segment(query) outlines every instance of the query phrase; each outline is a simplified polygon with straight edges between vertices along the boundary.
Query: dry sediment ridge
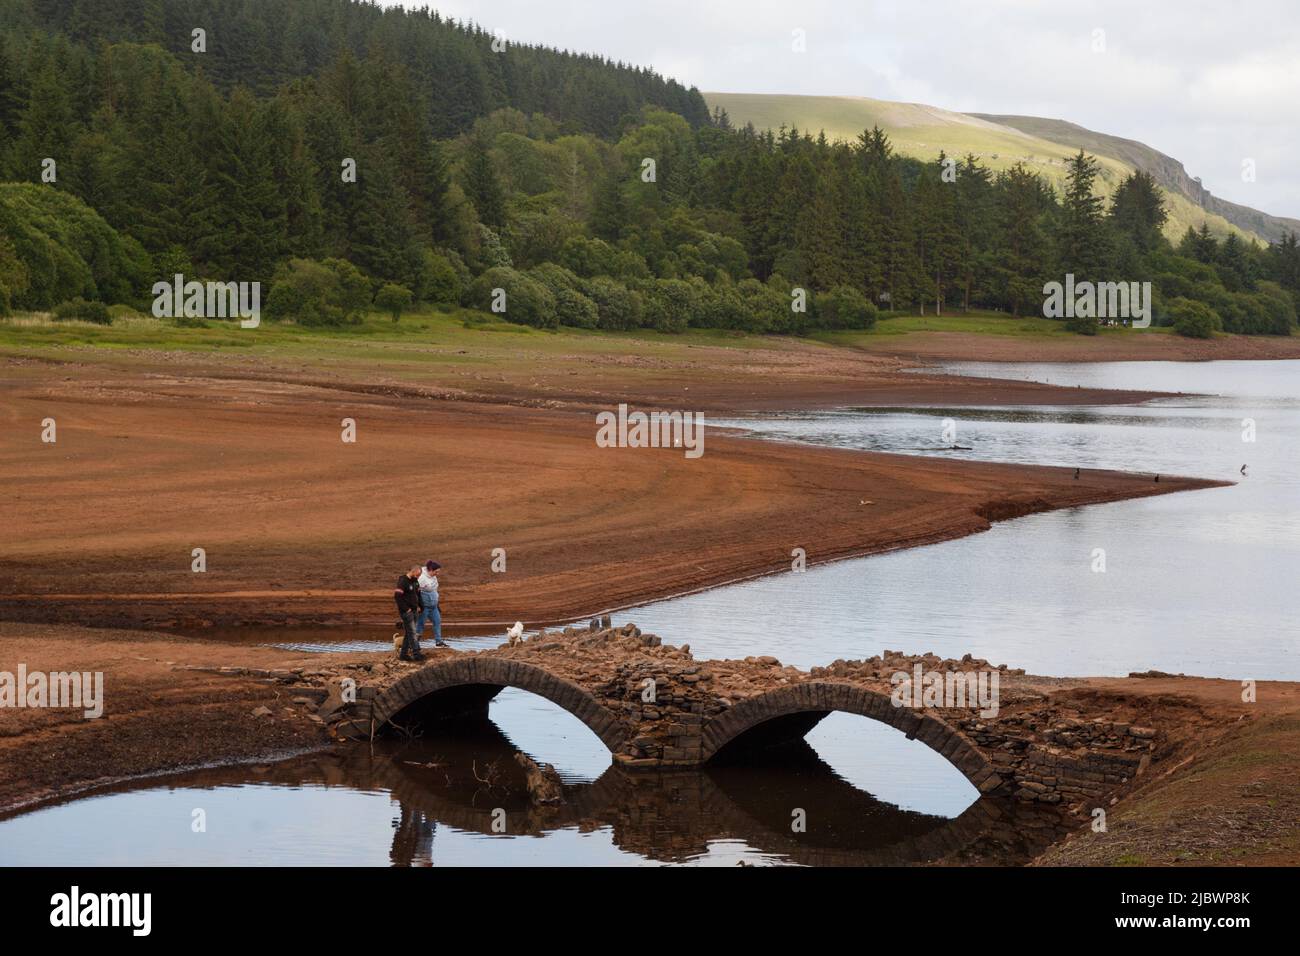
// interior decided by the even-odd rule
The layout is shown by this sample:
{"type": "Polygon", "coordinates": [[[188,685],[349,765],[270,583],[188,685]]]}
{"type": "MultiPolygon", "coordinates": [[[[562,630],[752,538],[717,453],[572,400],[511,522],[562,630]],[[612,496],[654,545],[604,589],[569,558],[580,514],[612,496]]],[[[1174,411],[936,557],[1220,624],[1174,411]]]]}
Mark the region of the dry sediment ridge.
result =
{"type": "Polygon", "coordinates": [[[947,540],[986,529],[992,521],[1046,510],[1215,486],[1217,481],[1101,471],[1015,465],[819,448],[710,433],[705,456],[691,461],[673,449],[597,448],[595,418],[586,412],[438,402],[413,406],[409,396],[351,395],[314,386],[102,375],[89,390],[82,375],[58,376],[45,367],[29,367],[23,379],[0,380],[0,401],[13,427],[0,430],[0,480],[9,491],[0,506],[7,546],[0,558],[0,619],[156,628],[385,622],[392,619],[391,581],[414,560],[435,556],[444,566],[444,618],[449,622],[559,622],[790,567],[791,549],[804,547],[810,564],[947,540]],[[57,446],[20,425],[48,417],[60,423],[57,446]],[[358,422],[358,444],[341,443],[338,423],[345,416],[358,422]],[[508,574],[492,571],[492,549],[508,553],[508,574]],[[206,572],[191,572],[195,547],[206,552],[206,572]]]}

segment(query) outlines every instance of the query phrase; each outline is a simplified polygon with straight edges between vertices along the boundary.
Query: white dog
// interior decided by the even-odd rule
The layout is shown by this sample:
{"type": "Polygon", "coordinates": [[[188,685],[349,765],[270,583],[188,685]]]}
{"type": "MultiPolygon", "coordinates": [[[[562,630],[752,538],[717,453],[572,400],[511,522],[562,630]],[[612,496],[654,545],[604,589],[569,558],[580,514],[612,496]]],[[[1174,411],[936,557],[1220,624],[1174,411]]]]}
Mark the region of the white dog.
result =
{"type": "Polygon", "coordinates": [[[522,622],[517,621],[514,625],[507,630],[508,645],[514,645],[522,642],[523,627],[522,622]]]}

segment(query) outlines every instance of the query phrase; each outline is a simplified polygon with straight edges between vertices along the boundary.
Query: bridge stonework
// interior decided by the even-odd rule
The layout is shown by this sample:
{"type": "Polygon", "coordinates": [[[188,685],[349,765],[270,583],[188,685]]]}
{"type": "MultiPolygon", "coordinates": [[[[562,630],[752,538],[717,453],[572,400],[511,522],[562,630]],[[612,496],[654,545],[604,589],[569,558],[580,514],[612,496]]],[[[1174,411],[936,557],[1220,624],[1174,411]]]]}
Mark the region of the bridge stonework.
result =
{"type": "Polygon", "coordinates": [[[567,628],[477,653],[441,651],[420,666],[389,658],[342,666],[325,675],[330,691],[320,712],[339,736],[357,739],[379,734],[428,732],[441,721],[469,714],[485,715],[489,701],[505,687],[519,688],[550,700],[582,721],[609,749],[615,762],[625,768],[687,768],[742,754],[746,748],[778,745],[799,739],[829,713],[842,711],[880,721],[929,746],[956,767],[982,794],[1004,795],[1084,811],[1119,793],[1169,752],[1171,735],[1160,726],[1161,716],[1143,715],[1144,727],[1134,722],[1136,704],[1120,695],[1104,695],[1078,681],[1033,677],[968,656],[960,660],[886,653],[864,661],[843,661],[801,672],[770,657],[695,661],[688,646],[670,646],[630,624],[617,628],[567,628]],[[998,672],[998,715],[983,717],[976,709],[894,706],[890,677],[899,671],[911,674],[918,662],[925,672],[998,672]],[[343,679],[351,677],[355,700],[344,692],[343,679]]]}

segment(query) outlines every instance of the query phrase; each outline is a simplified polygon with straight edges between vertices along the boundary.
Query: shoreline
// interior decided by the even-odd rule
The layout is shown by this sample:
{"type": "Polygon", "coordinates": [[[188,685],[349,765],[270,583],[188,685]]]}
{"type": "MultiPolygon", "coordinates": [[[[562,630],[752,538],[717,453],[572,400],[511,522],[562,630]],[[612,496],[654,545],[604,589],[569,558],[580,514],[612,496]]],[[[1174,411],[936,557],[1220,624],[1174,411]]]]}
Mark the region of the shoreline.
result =
{"type": "MultiPolygon", "coordinates": [[[[117,788],[216,766],[269,763],[299,755],[356,746],[339,740],[315,715],[319,698],[285,698],[305,676],[318,683],[336,674],[388,663],[389,653],[311,653],[180,638],[155,633],[0,623],[0,639],[38,671],[102,667],[113,697],[101,719],[84,721],[76,711],[0,708],[0,758],[11,771],[0,782],[0,819],[7,819],[117,788]]],[[[1300,744],[1287,730],[1300,716],[1300,682],[1261,681],[1258,704],[1243,705],[1238,681],[1148,673],[1117,677],[1008,677],[1013,695],[1045,696],[1068,709],[1081,705],[1121,714],[1143,714],[1145,723],[1172,705],[1184,727],[1167,762],[1123,793],[1110,810],[1110,836],[1085,832],[1084,821],[1028,865],[1116,864],[1139,852],[1159,863],[1253,862],[1292,865],[1300,858],[1300,826],[1290,810],[1300,799],[1291,782],[1300,744]],[[1225,814],[1246,814],[1257,824],[1251,838],[1234,844],[1235,860],[1214,856],[1217,828],[1225,814]],[[1236,796],[1247,785],[1253,798],[1245,808],[1236,796]],[[1166,815],[1164,822],[1149,820],[1153,805],[1166,815]]]]}
{"type": "MultiPolygon", "coordinates": [[[[306,653],[204,638],[219,626],[380,626],[386,638],[394,617],[384,583],[433,545],[448,571],[443,602],[449,627],[459,621],[563,623],[786,571],[792,546],[805,546],[811,566],[930,545],[986,530],[994,523],[1039,512],[1233,484],[1229,481],[1089,470],[1074,480],[1072,467],[1015,465],[830,448],[710,432],[703,468],[669,449],[595,451],[591,411],[622,401],[648,409],[681,405],[736,417],[763,411],[846,406],[1132,404],[1158,395],[938,375],[902,362],[798,343],[771,352],[694,348],[688,361],[636,355],[586,376],[579,388],[569,358],[521,374],[503,365],[500,381],[459,389],[446,374],[406,366],[293,368],[264,356],[168,363],[156,355],[67,363],[0,357],[0,392],[14,422],[58,417],[61,444],[49,449],[12,429],[0,436],[4,473],[16,491],[1,517],[12,539],[0,571],[9,584],[0,601],[0,669],[19,659],[36,669],[104,670],[113,679],[112,717],[70,727],[56,715],[0,709],[0,755],[13,770],[0,785],[0,812],[24,812],[96,789],[205,766],[266,761],[334,746],[313,706],[288,699],[276,681],[193,670],[196,666],[312,669],[388,656],[349,652],[306,653]],[[350,457],[337,436],[341,417],[356,418],[365,444],[350,457]],[[413,510],[411,500],[425,485],[447,490],[439,504],[413,510]],[[81,591],[55,590],[70,567],[87,567],[81,591]],[[190,549],[202,543],[211,562],[204,576],[190,572],[190,549]],[[509,573],[491,572],[489,546],[509,549],[509,573]],[[166,633],[192,625],[200,636],[166,633]],[[91,613],[99,627],[77,627],[91,613]]],[[[1089,692],[1134,694],[1149,707],[1192,691],[1204,696],[1232,683],[1196,678],[1042,678],[1089,692]]],[[[1086,840],[1052,848],[1041,862],[1095,861],[1103,849],[1086,840]]],[[[1174,848],[1183,831],[1171,824],[1142,839],[1174,848]]],[[[1115,808],[1142,807],[1154,781],[1115,808]]],[[[1258,741],[1244,730],[1223,759],[1258,741]]],[[[1237,807],[1224,782],[1216,801],[1237,807]]],[[[1300,685],[1276,683],[1291,702],[1300,685]]]]}
{"type": "Polygon", "coordinates": [[[921,331],[859,336],[846,344],[867,354],[913,361],[922,366],[932,363],[967,362],[998,362],[1032,364],[1091,364],[1111,362],[1300,361],[1300,336],[1262,336],[1222,335],[1210,340],[1191,339],[1171,334],[1140,335],[1134,332],[1119,334],[1102,332],[1097,336],[1063,335],[1059,337],[1026,339],[1008,335],[952,331],[921,331]]]}
{"type": "Polygon", "coordinates": [[[446,386],[446,373],[414,380],[404,361],[374,369],[345,364],[311,372],[273,357],[111,356],[92,362],[9,359],[0,388],[13,421],[59,421],[58,445],[39,443],[39,430],[0,434],[1,475],[16,491],[0,509],[10,542],[0,561],[0,619],[100,625],[203,632],[217,626],[319,626],[394,621],[389,582],[416,559],[436,556],[445,567],[443,607],[448,624],[566,622],[781,571],[799,546],[813,565],[946,541],[988,529],[992,522],[1044,511],[1229,484],[1213,479],[1089,470],[1074,481],[1072,467],[1018,465],[822,447],[710,430],[705,457],[689,461],[676,449],[597,448],[591,412],[620,402],[646,409],[669,408],[689,395],[690,407],[740,416],[760,409],[931,403],[943,405],[1126,404],[1164,393],[1110,391],[932,374],[826,346],[784,342],[771,351],[690,346],[672,354],[617,357],[573,387],[585,357],[558,357],[519,376],[517,355],[490,387],[476,378],[478,392],[509,393],[493,403],[446,386]],[[340,442],[340,421],[358,422],[356,443],[340,442]],[[495,548],[508,554],[505,573],[493,570],[495,548]],[[202,574],[191,565],[196,548],[205,555],[202,574]],[[67,588],[69,567],[85,568],[67,588]]]}
{"type": "MultiPolygon", "coordinates": [[[[876,527],[857,535],[838,526],[824,530],[821,547],[807,556],[807,566],[813,567],[942,543],[986,531],[995,523],[1054,510],[1098,505],[1179,492],[1232,486],[1230,481],[1163,475],[1159,485],[1138,473],[1092,470],[1077,482],[1067,478],[1071,468],[963,462],[886,453],[862,452],[737,438],[786,450],[828,451],[856,460],[866,470],[895,465],[890,459],[909,459],[925,465],[903,469],[899,479],[930,479],[946,465],[965,465],[980,483],[980,497],[961,495],[961,510],[947,515],[937,503],[924,515],[910,514],[906,530],[876,527]],[[988,490],[985,483],[1004,476],[1036,481],[1037,489],[1011,494],[988,490]]],[[[375,589],[335,591],[308,588],[298,591],[282,586],[267,590],[37,593],[10,592],[0,596],[0,620],[30,623],[81,623],[88,603],[94,607],[100,626],[195,631],[251,625],[262,627],[382,627],[387,634],[393,616],[375,589]]],[[[715,569],[678,570],[675,576],[643,573],[625,563],[608,563],[602,575],[588,575],[573,565],[556,574],[528,578],[514,594],[489,581],[459,588],[453,605],[467,610],[444,616],[446,627],[507,627],[517,619],[529,627],[559,625],[787,572],[788,557],[773,561],[760,555],[775,548],[757,544],[730,550],[715,561],[715,569]],[[503,605],[514,609],[508,618],[490,616],[503,605]],[[618,596],[612,601],[597,596],[612,592],[618,596]]],[[[720,525],[700,530],[700,537],[709,538],[720,525]]],[[[792,532],[789,540],[809,540],[811,535],[792,532]]],[[[813,521],[813,508],[799,517],[813,521]]]]}
{"type": "Polygon", "coordinates": [[[181,776],[200,771],[265,763],[271,764],[313,754],[331,752],[331,742],[322,742],[318,745],[263,754],[258,752],[211,759],[188,765],[167,766],[133,775],[116,777],[110,776],[98,779],[73,783],[50,792],[32,796],[20,795],[8,804],[0,804],[0,822],[51,807],[96,797],[121,788],[145,783],[154,780],[161,782],[170,777],[181,776]]]}

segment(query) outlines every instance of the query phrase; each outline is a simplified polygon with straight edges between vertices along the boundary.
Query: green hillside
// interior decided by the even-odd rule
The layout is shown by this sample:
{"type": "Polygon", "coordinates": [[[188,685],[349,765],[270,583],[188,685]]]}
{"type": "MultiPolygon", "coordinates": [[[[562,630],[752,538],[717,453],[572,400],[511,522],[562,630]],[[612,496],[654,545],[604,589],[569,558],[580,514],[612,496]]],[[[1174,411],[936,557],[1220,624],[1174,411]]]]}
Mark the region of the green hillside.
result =
{"type": "Polygon", "coordinates": [[[1096,154],[1109,156],[1152,175],[1167,192],[1180,195],[1212,215],[1220,216],[1247,233],[1255,233],[1270,241],[1279,241],[1284,233],[1300,231],[1300,220],[1275,216],[1216,197],[1187,171],[1181,162],[1140,142],[1095,131],[1065,121],[1037,117],[987,114],[970,114],[975,117],[1014,128],[1029,135],[1096,154]]]}
{"type": "MultiPolygon", "coordinates": [[[[973,152],[984,166],[1000,171],[1020,162],[1059,187],[1066,175],[1066,160],[1082,146],[1101,162],[1099,185],[1107,196],[1136,167],[1133,157],[1113,148],[1113,142],[1132,143],[1101,135],[1069,145],[1070,137],[1059,134],[1066,123],[1051,128],[1051,139],[977,115],[959,113],[921,104],[893,102],[862,97],[807,96],[705,92],[708,107],[725,109],[736,126],[752,123],[759,130],[793,126],[813,134],[823,130],[828,138],[851,141],[863,131],[877,125],[886,132],[899,154],[932,160],[941,150],[957,158],[973,152]]],[[[1267,241],[1262,233],[1235,225],[1221,215],[1205,210],[1162,180],[1169,216],[1164,232],[1175,241],[1191,226],[1199,227],[1203,221],[1219,236],[1232,232],[1257,241],[1267,241]]]]}

